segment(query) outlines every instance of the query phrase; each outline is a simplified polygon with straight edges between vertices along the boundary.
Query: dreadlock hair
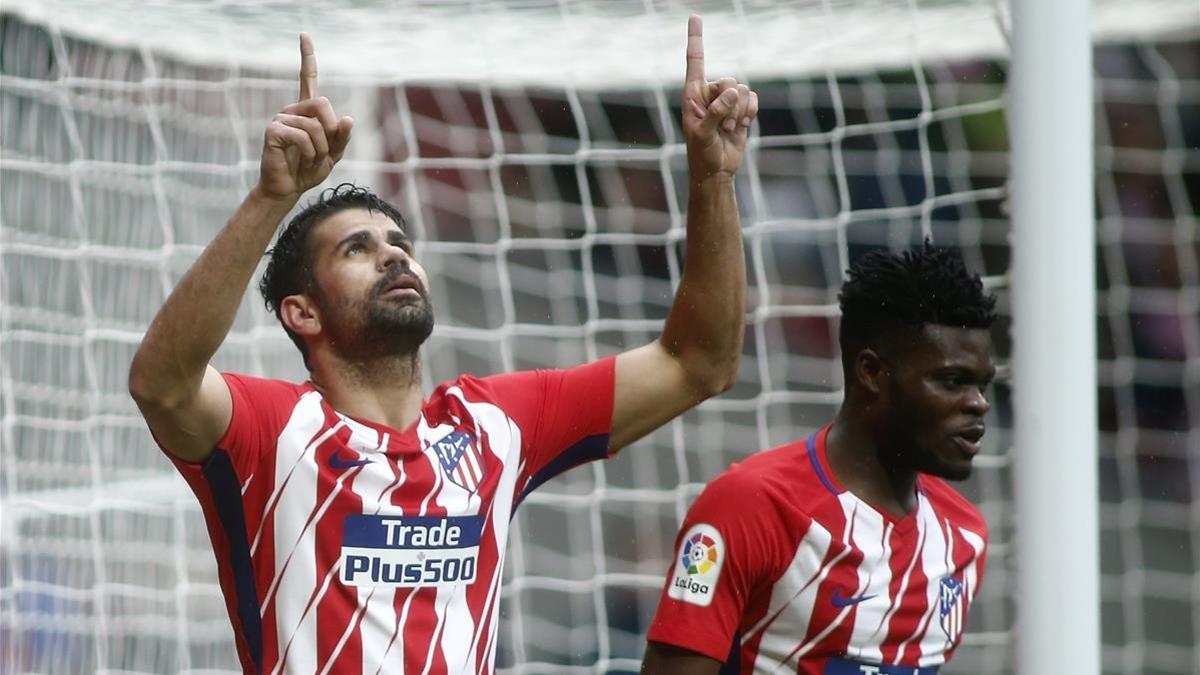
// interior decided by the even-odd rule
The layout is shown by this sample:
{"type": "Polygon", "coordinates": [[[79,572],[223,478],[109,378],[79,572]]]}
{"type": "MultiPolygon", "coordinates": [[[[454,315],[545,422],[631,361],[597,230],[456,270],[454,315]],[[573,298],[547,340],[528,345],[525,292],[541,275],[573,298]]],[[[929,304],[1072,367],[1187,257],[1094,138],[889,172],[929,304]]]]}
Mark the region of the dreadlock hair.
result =
{"type": "Polygon", "coordinates": [[[313,252],[310,242],[310,235],[315,226],[338,213],[351,209],[364,209],[385,214],[403,230],[407,225],[399,210],[367,189],[350,183],[342,183],[322,191],[315,200],[309,204],[292,219],[279,235],[274,246],[265,253],[269,260],[259,285],[259,289],[269,310],[276,315],[287,334],[302,354],[306,368],[311,368],[305,342],[284,324],[280,312],[282,301],[290,295],[316,292],[313,252]]]}
{"type": "Polygon", "coordinates": [[[906,331],[920,331],[925,324],[932,324],[963,328],[989,328],[996,318],[995,310],[996,296],[985,293],[979,275],[969,273],[958,250],[934,246],[928,238],[921,249],[901,252],[873,251],[863,256],[848,270],[848,278],[838,296],[842,317],[839,330],[839,337],[844,367],[848,368],[859,351],[867,347],[879,348],[878,341],[906,331]]]}

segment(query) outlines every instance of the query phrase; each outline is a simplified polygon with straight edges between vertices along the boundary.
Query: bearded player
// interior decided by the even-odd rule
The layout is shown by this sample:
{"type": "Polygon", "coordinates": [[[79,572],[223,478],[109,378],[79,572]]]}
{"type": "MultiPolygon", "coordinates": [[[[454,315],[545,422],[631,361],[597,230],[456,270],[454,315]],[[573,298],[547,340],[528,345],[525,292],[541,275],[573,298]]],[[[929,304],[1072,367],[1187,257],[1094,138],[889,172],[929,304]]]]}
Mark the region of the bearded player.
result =
{"type": "Polygon", "coordinates": [[[472,673],[493,671],[502,567],[510,518],[521,499],[542,481],[572,466],[610,455],[735,381],[742,337],[745,283],[741,240],[733,182],[757,107],[757,96],[731,79],[704,80],[701,24],[691,18],[682,106],[690,175],[685,272],[660,338],[648,345],[577,367],[478,378],[466,374],[423,394],[418,349],[434,327],[429,286],[401,214],[367,190],[345,186],[328,192],[294,218],[279,236],[261,285],[265,299],[303,355],[311,379],[296,383],[218,372],[208,363],[224,339],[259,259],[281,221],[306,191],[322,182],[345,152],[353,124],[319,95],[312,41],[301,35],[300,99],[277,115],[266,130],[258,183],[166,301],[149,328],[131,366],[130,389],[152,432],[200,500],[211,538],[242,668],[247,673],[472,673]]]}
{"type": "Polygon", "coordinates": [[[981,581],[987,538],[986,525],[978,510],[943,481],[968,478],[984,431],[984,417],[990,406],[984,394],[994,375],[989,328],[994,319],[995,297],[985,294],[979,277],[968,273],[958,252],[929,245],[900,255],[871,252],[853,266],[841,292],[840,344],[846,389],[844,403],[832,422],[810,437],[750,457],[711,481],[691,508],[680,531],[675,560],[649,633],[643,672],[653,674],[755,673],[782,672],[835,675],[930,675],[949,658],[960,641],[968,609],[981,581]]]}

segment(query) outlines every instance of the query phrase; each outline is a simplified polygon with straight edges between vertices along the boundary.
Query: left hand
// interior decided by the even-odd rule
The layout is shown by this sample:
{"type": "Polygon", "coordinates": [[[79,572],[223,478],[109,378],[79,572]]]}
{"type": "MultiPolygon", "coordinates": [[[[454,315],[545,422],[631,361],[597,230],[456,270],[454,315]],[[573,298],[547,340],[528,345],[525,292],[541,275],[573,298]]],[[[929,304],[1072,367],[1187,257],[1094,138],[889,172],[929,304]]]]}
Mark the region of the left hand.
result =
{"type": "Polygon", "coordinates": [[[689,18],[686,60],[687,64],[682,97],[682,124],[686,140],[689,164],[693,179],[701,179],[718,174],[733,175],[740,165],[750,126],[758,111],[758,96],[747,86],[728,76],[712,83],[705,80],[702,24],[699,17],[693,16],[689,18]]]}

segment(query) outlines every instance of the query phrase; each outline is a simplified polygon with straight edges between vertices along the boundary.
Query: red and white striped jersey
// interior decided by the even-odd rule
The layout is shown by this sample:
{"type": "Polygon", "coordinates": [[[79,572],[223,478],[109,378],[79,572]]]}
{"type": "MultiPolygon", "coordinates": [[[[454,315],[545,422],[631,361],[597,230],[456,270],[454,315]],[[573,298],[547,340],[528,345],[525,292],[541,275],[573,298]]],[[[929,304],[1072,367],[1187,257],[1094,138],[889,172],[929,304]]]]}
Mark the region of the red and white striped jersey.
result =
{"type": "Polygon", "coordinates": [[[311,386],[225,373],[233,401],[233,420],[215,450],[202,465],[173,460],[200,500],[218,563],[219,575],[244,673],[490,673],[494,667],[501,577],[510,518],[521,499],[541,482],[579,463],[607,456],[614,383],[613,358],[570,369],[534,371],[483,378],[464,376],[438,387],[425,403],[418,420],[403,431],[340,414],[311,386]]]}
{"type": "Polygon", "coordinates": [[[936,672],[960,642],[968,611],[982,575],[987,537],[986,524],[977,509],[938,478],[923,475],[918,478],[917,508],[901,519],[879,511],[842,488],[830,470],[824,451],[828,426],[812,437],[752,456],[713,480],[697,499],[680,530],[677,553],[647,639],[688,649],[726,663],[723,673],[889,674],[922,675],[936,672]]]}

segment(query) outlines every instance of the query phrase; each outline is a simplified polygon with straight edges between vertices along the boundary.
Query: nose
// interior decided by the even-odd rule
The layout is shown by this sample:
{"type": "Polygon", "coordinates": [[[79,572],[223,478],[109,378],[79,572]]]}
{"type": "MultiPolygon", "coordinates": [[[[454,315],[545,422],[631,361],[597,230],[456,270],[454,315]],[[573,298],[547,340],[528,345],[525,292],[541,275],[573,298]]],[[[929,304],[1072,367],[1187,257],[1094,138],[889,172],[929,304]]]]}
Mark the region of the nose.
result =
{"type": "Polygon", "coordinates": [[[967,393],[964,402],[964,408],[966,411],[979,416],[985,415],[990,409],[991,405],[983,388],[975,387],[967,387],[967,393]]]}
{"type": "Polygon", "coordinates": [[[390,244],[385,242],[379,249],[379,267],[381,272],[396,264],[400,264],[406,266],[410,262],[410,258],[408,254],[402,247],[390,244]]]}

